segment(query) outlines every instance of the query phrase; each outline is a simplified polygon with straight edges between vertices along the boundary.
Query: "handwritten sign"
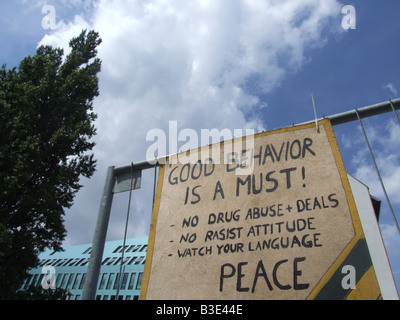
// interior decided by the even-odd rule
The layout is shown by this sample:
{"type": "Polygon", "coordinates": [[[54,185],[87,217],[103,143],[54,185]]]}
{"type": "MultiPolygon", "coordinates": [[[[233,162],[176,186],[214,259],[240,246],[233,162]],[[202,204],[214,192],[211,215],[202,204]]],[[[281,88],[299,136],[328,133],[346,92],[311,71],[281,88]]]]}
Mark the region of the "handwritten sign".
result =
{"type": "MultiPolygon", "coordinates": [[[[198,163],[182,163],[171,158],[161,169],[149,240],[149,246],[141,295],[141,299],[305,299],[316,295],[332,267],[344,259],[343,252],[349,251],[362,236],[362,232],[343,165],[329,120],[319,121],[319,133],[314,125],[304,125],[263,133],[256,135],[252,146],[228,152],[221,147],[220,156],[225,160],[218,164],[212,157],[198,163]]],[[[190,152],[202,159],[209,154],[209,147],[190,152]]]]}

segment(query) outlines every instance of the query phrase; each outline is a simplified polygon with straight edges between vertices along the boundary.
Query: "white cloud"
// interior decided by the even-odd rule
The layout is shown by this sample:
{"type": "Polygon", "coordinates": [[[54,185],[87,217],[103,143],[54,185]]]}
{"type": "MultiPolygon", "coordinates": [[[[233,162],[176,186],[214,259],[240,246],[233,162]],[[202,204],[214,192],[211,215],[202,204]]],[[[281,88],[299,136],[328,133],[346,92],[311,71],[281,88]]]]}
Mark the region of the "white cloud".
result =
{"type": "Polygon", "coordinates": [[[84,20],[81,16],[77,15],[72,19],[74,20],[67,24],[63,21],[57,21],[57,32],[49,33],[44,36],[39,45],[46,44],[51,45],[55,47],[60,47],[64,49],[64,55],[66,56],[70,51],[68,44],[70,40],[80,34],[83,29],[89,29],[90,27],[89,23],[84,20]]]}
{"type": "Polygon", "coordinates": [[[381,224],[380,227],[384,241],[386,250],[388,255],[391,262],[391,266],[393,274],[396,279],[400,276],[400,271],[398,267],[398,263],[400,260],[400,250],[399,243],[400,239],[398,231],[394,224],[381,224]]]}
{"type": "MultiPolygon", "coordinates": [[[[261,130],[266,128],[257,115],[261,107],[268,112],[268,104],[259,98],[259,94],[271,91],[283,80],[287,72],[296,71],[309,60],[307,53],[310,48],[316,48],[324,44],[327,29],[331,29],[331,21],[340,15],[340,4],[335,0],[292,0],[192,1],[183,0],[167,1],[163,0],[143,1],[100,0],[95,3],[90,18],[75,17],[73,21],[63,24],[61,28],[43,38],[41,43],[66,47],[70,39],[85,28],[94,29],[99,32],[103,42],[99,49],[99,56],[104,63],[100,78],[100,95],[95,103],[95,110],[98,114],[95,155],[98,160],[98,171],[90,181],[85,181],[85,188],[81,191],[67,217],[70,244],[85,238],[90,242],[98,209],[106,168],[110,165],[121,165],[144,160],[147,148],[151,145],[146,141],[146,133],[153,128],[167,129],[169,120],[178,120],[178,129],[191,128],[199,132],[201,128],[235,129],[250,128],[261,130]],[[78,232],[84,232],[86,236],[78,236],[78,232]]],[[[146,191],[135,192],[137,218],[144,226],[149,221],[152,193],[152,182],[146,191]]],[[[119,233],[110,227],[110,238],[122,238],[122,226],[119,233]]],[[[126,212],[126,203],[122,204],[116,210],[126,212]]],[[[142,228],[132,234],[144,233],[142,228]]]]}
{"type": "Polygon", "coordinates": [[[395,225],[387,224],[381,224],[380,227],[382,234],[383,239],[384,237],[386,249],[391,252],[395,251],[394,252],[400,257],[400,248],[398,244],[400,240],[398,231],[395,225]]]}
{"type": "Polygon", "coordinates": [[[389,83],[383,86],[384,89],[388,89],[393,95],[393,98],[397,98],[398,96],[398,92],[394,84],[393,83],[389,83]]]}
{"type": "MultiPolygon", "coordinates": [[[[364,137],[359,126],[357,132],[353,134],[351,139],[347,140],[351,145],[353,156],[351,163],[351,174],[368,186],[372,195],[380,199],[382,203],[380,213],[380,227],[382,235],[395,278],[398,279],[400,274],[398,264],[400,260],[399,239],[399,235],[394,218],[391,212],[374,166],[364,137]]],[[[387,121],[382,121],[383,117],[376,117],[376,120],[364,120],[364,126],[382,178],[397,221],[399,221],[399,216],[400,200],[399,196],[400,186],[400,156],[398,152],[400,145],[400,126],[393,118],[387,121]]]]}
{"type": "MultiPolygon", "coordinates": [[[[400,199],[398,196],[400,188],[400,156],[398,152],[400,145],[400,126],[395,121],[391,120],[382,126],[376,126],[370,125],[366,126],[366,132],[383,181],[390,200],[394,204],[400,204],[400,199]]],[[[353,157],[352,162],[356,169],[354,175],[360,180],[370,187],[371,193],[383,200],[386,199],[382,188],[374,165],[366,143],[360,131],[359,138],[354,140],[357,144],[361,144],[364,146],[355,148],[357,151],[353,157]]]]}

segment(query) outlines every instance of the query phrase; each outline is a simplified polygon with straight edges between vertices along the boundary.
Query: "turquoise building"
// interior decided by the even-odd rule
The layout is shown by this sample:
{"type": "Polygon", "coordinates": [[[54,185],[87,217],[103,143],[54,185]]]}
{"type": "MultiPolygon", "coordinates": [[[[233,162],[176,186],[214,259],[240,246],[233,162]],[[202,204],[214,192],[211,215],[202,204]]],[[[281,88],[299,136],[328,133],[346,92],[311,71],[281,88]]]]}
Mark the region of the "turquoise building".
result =
{"type": "MultiPolygon", "coordinates": [[[[140,238],[127,239],[125,245],[125,249],[122,262],[123,241],[121,240],[106,242],[102,262],[97,289],[96,300],[138,300],[139,298],[147,249],[147,245],[148,237],[140,238]]],[[[89,244],[67,247],[64,252],[55,252],[51,250],[46,251],[39,256],[40,262],[38,267],[30,271],[31,276],[26,281],[21,289],[24,289],[31,285],[42,286],[47,287],[51,284],[54,288],[62,288],[67,290],[71,293],[70,300],[81,300],[84,285],[86,278],[90,255],[92,247],[89,244]],[[49,277],[52,273],[56,276],[52,284],[49,277]]]]}

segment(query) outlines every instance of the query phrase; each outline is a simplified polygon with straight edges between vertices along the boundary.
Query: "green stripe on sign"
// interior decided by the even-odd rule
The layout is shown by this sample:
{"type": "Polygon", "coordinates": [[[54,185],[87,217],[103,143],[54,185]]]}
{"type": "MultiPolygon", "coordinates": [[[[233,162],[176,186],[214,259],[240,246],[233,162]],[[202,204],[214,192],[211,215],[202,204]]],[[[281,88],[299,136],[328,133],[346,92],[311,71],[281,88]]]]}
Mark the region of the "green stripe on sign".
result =
{"type": "Polygon", "coordinates": [[[352,289],[343,289],[342,284],[342,280],[345,275],[346,274],[342,274],[342,268],[347,265],[350,265],[354,267],[356,271],[356,284],[372,265],[371,259],[367,244],[365,238],[359,240],[353,249],[333,275],[327,283],[321,290],[316,297],[315,300],[344,300],[352,289]]]}

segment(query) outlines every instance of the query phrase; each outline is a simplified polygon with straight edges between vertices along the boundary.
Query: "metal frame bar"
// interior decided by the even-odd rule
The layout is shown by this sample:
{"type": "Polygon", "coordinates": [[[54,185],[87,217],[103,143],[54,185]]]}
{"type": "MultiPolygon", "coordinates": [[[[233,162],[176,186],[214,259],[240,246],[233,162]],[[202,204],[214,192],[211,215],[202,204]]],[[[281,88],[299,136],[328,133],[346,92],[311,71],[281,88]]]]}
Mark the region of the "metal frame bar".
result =
{"type": "Polygon", "coordinates": [[[88,269],[83,291],[82,296],[82,300],[95,300],[97,289],[97,285],[100,272],[107,232],[113,198],[113,190],[115,182],[115,175],[114,167],[112,166],[108,168],[99,210],[97,222],[92,245],[92,249],[89,261],[88,269]]]}
{"type": "MultiPolygon", "coordinates": [[[[394,110],[400,110],[400,97],[399,99],[391,100],[373,105],[368,106],[360,108],[357,108],[359,115],[361,119],[382,114],[390,112],[394,110]]],[[[333,127],[334,126],[354,121],[358,121],[358,117],[356,112],[354,109],[349,111],[321,118],[320,120],[326,118],[330,119],[333,127]]],[[[311,123],[316,120],[311,120],[301,124],[311,123]]]]}

